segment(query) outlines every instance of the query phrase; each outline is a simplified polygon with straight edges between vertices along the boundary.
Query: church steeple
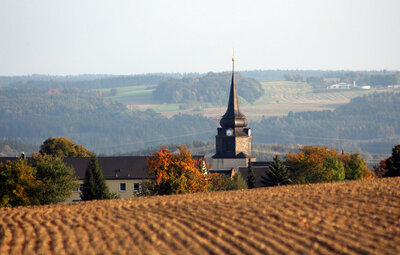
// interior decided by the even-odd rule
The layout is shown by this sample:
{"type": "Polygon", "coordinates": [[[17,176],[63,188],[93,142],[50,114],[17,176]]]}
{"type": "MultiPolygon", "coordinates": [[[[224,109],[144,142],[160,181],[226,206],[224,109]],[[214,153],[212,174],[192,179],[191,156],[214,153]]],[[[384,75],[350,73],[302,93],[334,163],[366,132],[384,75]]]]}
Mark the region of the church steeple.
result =
{"type": "Polygon", "coordinates": [[[232,58],[232,79],[231,83],[228,103],[228,107],[225,114],[221,118],[220,123],[221,127],[217,128],[216,143],[216,152],[213,156],[213,168],[219,170],[225,170],[234,168],[237,170],[241,167],[247,167],[248,161],[252,154],[252,138],[251,129],[246,127],[247,125],[247,121],[245,115],[240,112],[238,96],[235,77],[234,62],[234,58],[232,58]]]}
{"type": "Polygon", "coordinates": [[[239,103],[236,85],[235,75],[234,64],[234,56],[232,59],[232,78],[229,97],[228,106],[226,113],[225,113],[220,121],[220,123],[221,127],[226,128],[245,127],[247,126],[247,122],[246,118],[240,111],[239,107],[239,103]]]}

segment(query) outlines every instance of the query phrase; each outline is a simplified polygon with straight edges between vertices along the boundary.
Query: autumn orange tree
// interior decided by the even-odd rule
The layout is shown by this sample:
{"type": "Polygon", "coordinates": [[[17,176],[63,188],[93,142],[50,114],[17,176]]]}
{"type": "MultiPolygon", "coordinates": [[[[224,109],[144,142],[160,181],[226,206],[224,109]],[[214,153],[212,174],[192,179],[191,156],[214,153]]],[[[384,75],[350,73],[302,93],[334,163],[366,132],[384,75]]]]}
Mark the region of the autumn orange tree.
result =
{"type": "Polygon", "coordinates": [[[20,206],[29,205],[35,205],[40,204],[38,193],[40,189],[41,185],[41,181],[37,180],[35,177],[36,172],[35,168],[31,167],[26,160],[21,159],[14,161],[9,161],[5,164],[0,163],[0,181],[1,185],[0,192],[0,207],[20,206]]]}
{"type": "Polygon", "coordinates": [[[151,194],[176,194],[198,192],[205,191],[208,185],[207,177],[202,174],[200,164],[197,160],[193,159],[190,153],[186,147],[177,146],[180,151],[176,156],[168,149],[163,147],[158,151],[154,152],[147,160],[147,167],[150,174],[155,177],[154,182],[148,185],[151,194]]]}
{"type": "Polygon", "coordinates": [[[290,153],[286,155],[286,162],[292,171],[294,179],[296,183],[309,183],[326,182],[339,181],[347,179],[352,180],[364,178],[373,178],[372,172],[368,169],[364,160],[357,153],[353,154],[346,154],[338,155],[336,148],[330,149],[325,146],[304,146],[299,153],[290,153]]]}

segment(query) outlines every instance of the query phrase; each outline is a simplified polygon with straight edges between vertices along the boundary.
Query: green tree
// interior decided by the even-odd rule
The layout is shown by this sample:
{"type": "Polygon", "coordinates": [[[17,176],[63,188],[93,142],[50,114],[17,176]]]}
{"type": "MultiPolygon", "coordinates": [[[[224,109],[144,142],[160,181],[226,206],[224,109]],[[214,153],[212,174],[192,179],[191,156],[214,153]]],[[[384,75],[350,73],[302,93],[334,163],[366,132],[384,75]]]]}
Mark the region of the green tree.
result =
{"type": "Polygon", "coordinates": [[[230,176],[226,174],[218,173],[213,173],[209,175],[209,185],[207,189],[209,191],[221,191],[232,190],[247,189],[247,185],[240,172],[236,173],[235,173],[233,177],[230,176]]]}
{"type": "Polygon", "coordinates": [[[35,205],[41,204],[37,195],[40,187],[41,183],[40,181],[36,180],[35,175],[36,174],[35,169],[28,164],[26,160],[21,159],[14,161],[9,161],[5,164],[0,164],[0,207],[35,205]]]}
{"type": "Polygon", "coordinates": [[[283,164],[279,156],[277,155],[276,155],[273,160],[274,160],[273,164],[266,170],[266,177],[262,176],[262,180],[261,182],[266,186],[273,186],[286,185],[292,183],[292,181],[290,177],[290,174],[286,167],[283,164]]]}
{"type": "Polygon", "coordinates": [[[341,181],[345,179],[345,173],[343,164],[337,156],[328,156],[324,161],[322,168],[320,179],[323,182],[341,181]]]}
{"type": "Polygon", "coordinates": [[[392,156],[390,157],[386,160],[386,165],[385,167],[387,171],[384,173],[384,177],[391,177],[400,176],[400,145],[396,145],[392,150],[392,156]]]}
{"type": "Polygon", "coordinates": [[[67,167],[61,158],[54,156],[45,154],[43,155],[32,156],[32,165],[36,170],[36,179],[41,181],[40,188],[38,192],[39,199],[41,204],[53,204],[58,203],[63,201],[67,198],[71,196],[73,189],[78,187],[78,183],[74,173],[74,169],[70,167],[67,167]]]}
{"type": "Polygon", "coordinates": [[[73,142],[63,137],[54,138],[50,137],[44,141],[40,148],[40,154],[44,155],[45,154],[51,155],[59,157],[90,157],[94,155],[93,153],[89,151],[81,145],[77,145],[73,142]]]}
{"type": "Polygon", "coordinates": [[[229,178],[227,190],[233,190],[246,189],[248,188],[246,182],[243,178],[240,172],[236,172],[232,179],[229,178]]]}
{"type": "Polygon", "coordinates": [[[103,176],[101,168],[99,166],[97,156],[91,157],[86,171],[83,189],[81,195],[81,199],[85,201],[89,200],[100,199],[106,199],[117,198],[116,194],[110,192],[103,176]]]}
{"type": "Polygon", "coordinates": [[[208,191],[215,191],[228,190],[228,186],[230,181],[231,181],[229,176],[224,174],[218,173],[210,173],[209,176],[208,181],[209,179],[209,185],[207,188],[208,191]]]}
{"type": "Polygon", "coordinates": [[[373,174],[372,173],[368,168],[365,161],[360,155],[359,153],[355,153],[350,155],[348,154],[344,154],[339,156],[343,164],[345,173],[345,179],[347,180],[351,180],[364,179],[373,178],[373,174]]]}
{"type": "Polygon", "coordinates": [[[255,177],[254,172],[252,167],[252,163],[250,159],[248,161],[248,168],[247,183],[247,187],[250,189],[255,188],[255,177]]]}

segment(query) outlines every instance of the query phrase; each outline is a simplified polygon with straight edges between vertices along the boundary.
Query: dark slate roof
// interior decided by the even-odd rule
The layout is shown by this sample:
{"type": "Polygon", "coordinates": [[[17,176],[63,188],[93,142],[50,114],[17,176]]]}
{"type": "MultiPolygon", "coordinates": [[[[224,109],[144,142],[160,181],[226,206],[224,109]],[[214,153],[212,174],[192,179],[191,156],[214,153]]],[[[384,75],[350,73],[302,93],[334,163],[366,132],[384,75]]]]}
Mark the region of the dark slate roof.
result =
{"type": "Polygon", "coordinates": [[[229,97],[227,110],[220,121],[220,123],[221,127],[225,128],[246,127],[247,125],[247,121],[245,115],[241,113],[239,107],[239,103],[236,85],[234,67],[234,61],[233,64],[232,78],[229,97]]]}
{"type": "Polygon", "coordinates": [[[259,161],[260,162],[255,161],[257,162],[252,162],[252,166],[269,166],[274,162],[267,162],[263,161],[265,162],[259,161]]]}
{"type": "MultiPolygon", "coordinates": [[[[102,168],[104,179],[150,179],[152,178],[147,171],[146,162],[148,156],[118,156],[114,157],[98,157],[99,166],[102,168]]],[[[86,170],[89,163],[90,157],[67,157],[69,158],[64,158],[64,162],[69,166],[74,168],[76,177],[80,179],[84,179],[86,170]]],[[[21,157],[0,157],[0,163],[6,163],[7,160],[13,161],[18,159],[21,157]]],[[[199,160],[205,160],[205,156],[195,156],[194,154],[193,158],[199,160]]]]}
{"type": "MultiPolygon", "coordinates": [[[[122,156],[118,157],[98,157],[99,166],[102,168],[104,179],[149,179],[152,177],[147,173],[146,164],[147,156],[122,156]]],[[[65,163],[75,169],[75,175],[80,179],[84,179],[86,170],[90,159],[89,157],[71,157],[64,159],[65,163]]]]}
{"type": "Polygon", "coordinates": [[[8,161],[13,161],[18,159],[21,157],[0,157],[0,163],[3,163],[4,164],[8,161]]]}
{"type": "Polygon", "coordinates": [[[232,169],[228,170],[209,170],[209,173],[220,174],[224,174],[230,176],[232,175],[232,169]]]}
{"type": "MultiPolygon", "coordinates": [[[[255,162],[253,162],[253,169],[255,177],[255,186],[256,188],[265,186],[261,183],[262,178],[260,177],[264,176],[265,177],[266,175],[265,171],[269,168],[268,166],[256,167],[254,165],[255,162]]],[[[240,168],[239,169],[240,173],[241,173],[244,180],[247,180],[248,172],[248,171],[247,167],[242,167],[240,168]]]]}
{"type": "MultiPolygon", "coordinates": [[[[148,156],[117,156],[115,157],[98,157],[99,166],[102,168],[104,179],[149,179],[154,178],[147,172],[146,161],[148,156]]],[[[84,179],[86,170],[90,159],[89,157],[71,157],[69,158],[65,158],[64,160],[67,164],[75,169],[75,175],[80,179],[84,179]]],[[[191,156],[196,159],[201,159],[205,160],[204,156],[191,156]]]]}

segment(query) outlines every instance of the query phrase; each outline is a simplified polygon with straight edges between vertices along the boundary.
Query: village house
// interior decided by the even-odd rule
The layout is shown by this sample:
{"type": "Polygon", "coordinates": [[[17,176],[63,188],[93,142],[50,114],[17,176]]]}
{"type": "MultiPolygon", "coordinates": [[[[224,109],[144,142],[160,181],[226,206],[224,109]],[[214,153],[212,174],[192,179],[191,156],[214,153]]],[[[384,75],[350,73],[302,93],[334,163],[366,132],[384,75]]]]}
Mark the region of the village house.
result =
{"type": "MultiPolygon", "coordinates": [[[[148,156],[116,156],[114,157],[98,157],[99,166],[102,170],[103,176],[110,191],[117,194],[122,198],[128,198],[133,197],[138,194],[141,190],[143,183],[155,178],[148,173],[146,163],[148,156]]],[[[80,196],[85,177],[86,170],[88,166],[90,159],[89,157],[71,157],[63,159],[66,165],[75,169],[75,174],[79,181],[80,188],[74,190],[72,196],[64,202],[74,202],[81,201],[80,196]]],[[[203,167],[203,171],[206,171],[206,162],[204,156],[193,156],[194,159],[198,160],[203,167]]]]}

